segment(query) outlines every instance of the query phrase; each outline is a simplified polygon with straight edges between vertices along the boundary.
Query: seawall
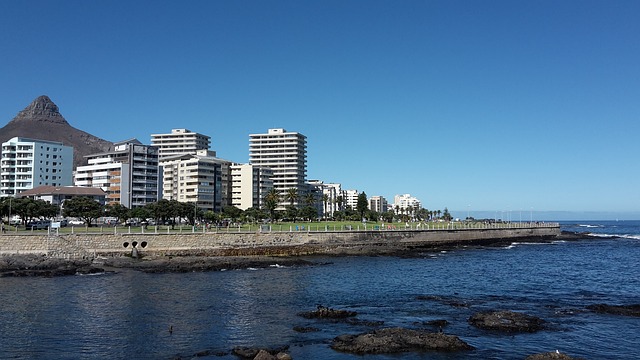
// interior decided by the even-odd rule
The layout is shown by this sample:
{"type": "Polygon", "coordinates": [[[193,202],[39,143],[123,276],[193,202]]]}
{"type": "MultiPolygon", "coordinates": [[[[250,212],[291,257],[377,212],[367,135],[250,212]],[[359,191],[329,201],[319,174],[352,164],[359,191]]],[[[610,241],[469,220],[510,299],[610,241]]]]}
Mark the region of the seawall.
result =
{"type": "Polygon", "coordinates": [[[468,245],[482,245],[526,239],[547,240],[555,238],[560,235],[560,228],[556,223],[542,226],[490,229],[461,229],[372,231],[256,232],[221,233],[212,232],[202,233],[123,233],[119,234],[85,233],[52,235],[40,234],[6,233],[0,236],[0,255],[33,254],[41,254],[61,258],[90,258],[100,256],[120,256],[131,255],[133,250],[145,256],[176,256],[187,255],[220,256],[265,255],[283,256],[296,255],[320,255],[393,254],[424,251],[435,248],[468,245]]]}

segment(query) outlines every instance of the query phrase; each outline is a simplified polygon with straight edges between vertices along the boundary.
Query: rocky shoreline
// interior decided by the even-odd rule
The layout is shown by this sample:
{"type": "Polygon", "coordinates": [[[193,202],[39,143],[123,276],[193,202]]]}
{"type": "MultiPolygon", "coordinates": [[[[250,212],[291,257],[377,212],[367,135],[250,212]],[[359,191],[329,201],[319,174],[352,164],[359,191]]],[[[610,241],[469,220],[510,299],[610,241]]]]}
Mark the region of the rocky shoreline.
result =
{"type": "MultiPolygon", "coordinates": [[[[117,256],[80,259],[64,259],[39,255],[10,255],[0,257],[0,277],[20,277],[41,276],[46,277],[76,275],[96,274],[130,269],[147,273],[213,271],[284,266],[310,266],[318,263],[301,258],[306,255],[339,256],[377,256],[420,257],[427,253],[473,246],[483,247],[504,246],[513,243],[513,239],[494,239],[490,240],[460,242],[454,241],[404,248],[397,248],[375,244],[350,248],[325,249],[321,252],[291,246],[287,252],[284,245],[275,250],[252,248],[250,252],[234,249],[218,250],[211,253],[165,256],[145,256],[144,252],[136,253],[131,256],[117,256]],[[288,254],[283,256],[275,256],[271,253],[288,254]]],[[[517,241],[547,243],[554,241],[576,241],[586,238],[598,238],[597,236],[563,231],[559,236],[553,238],[539,237],[521,239],[517,241]]]]}

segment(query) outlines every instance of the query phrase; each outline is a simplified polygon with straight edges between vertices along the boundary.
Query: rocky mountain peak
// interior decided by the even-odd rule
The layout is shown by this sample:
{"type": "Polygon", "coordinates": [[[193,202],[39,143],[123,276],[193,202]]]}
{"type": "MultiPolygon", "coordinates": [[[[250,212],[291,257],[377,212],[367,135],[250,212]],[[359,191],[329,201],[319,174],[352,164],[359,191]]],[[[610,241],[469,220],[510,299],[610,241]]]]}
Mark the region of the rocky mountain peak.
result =
{"type": "Polygon", "coordinates": [[[37,98],[17,115],[12,121],[38,121],[49,122],[59,124],[68,124],[64,117],[60,114],[58,106],[46,95],[42,95],[37,98]]]}

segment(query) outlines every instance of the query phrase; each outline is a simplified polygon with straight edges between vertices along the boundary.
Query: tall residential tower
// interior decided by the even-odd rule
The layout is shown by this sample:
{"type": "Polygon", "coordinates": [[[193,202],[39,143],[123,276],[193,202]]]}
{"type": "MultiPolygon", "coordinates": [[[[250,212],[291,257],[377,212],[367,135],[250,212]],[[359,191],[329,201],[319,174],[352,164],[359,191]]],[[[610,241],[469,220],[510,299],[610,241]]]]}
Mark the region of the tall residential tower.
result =
{"type": "Polygon", "coordinates": [[[290,187],[297,189],[299,197],[299,201],[307,191],[306,180],[306,136],[296,132],[288,132],[284,129],[281,128],[269,129],[266,134],[250,134],[249,155],[249,164],[271,168],[273,175],[273,188],[284,195],[290,187]]]}

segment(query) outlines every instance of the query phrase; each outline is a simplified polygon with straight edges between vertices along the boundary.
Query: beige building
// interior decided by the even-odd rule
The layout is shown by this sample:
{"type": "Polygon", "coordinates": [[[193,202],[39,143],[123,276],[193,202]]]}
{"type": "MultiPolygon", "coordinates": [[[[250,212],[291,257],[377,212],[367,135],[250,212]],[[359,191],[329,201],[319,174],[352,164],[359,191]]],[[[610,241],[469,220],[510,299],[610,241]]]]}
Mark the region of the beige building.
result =
{"type": "Polygon", "coordinates": [[[381,213],[387,212],[388,210],[388,201],[382,196],[372,196],[369,200],[369,209],[376,212],[381,213]]]}
{"type": "Polygon", "coordinates": [[[176,155],[163,160],[163,179],[162,198],[168,200],[175,200],[188,203],[196,203],[198,208],[217,212],[221,211],[222,207],[231,201],[227,194],[230,190],[229,181],[231,177],[229,176],[230,162],[214,157],[211,151],[201,150],[194,154],[176,155]]]}
{"type": "Polygon", "coordinates": [[[232,190],[232,205],[242,210],[245,210],[252,207],[260,208],[264,197],[273,187],[273,173],[270,168],[262,167],[249,164],[235,164],[231,166],[232,190]]]}

